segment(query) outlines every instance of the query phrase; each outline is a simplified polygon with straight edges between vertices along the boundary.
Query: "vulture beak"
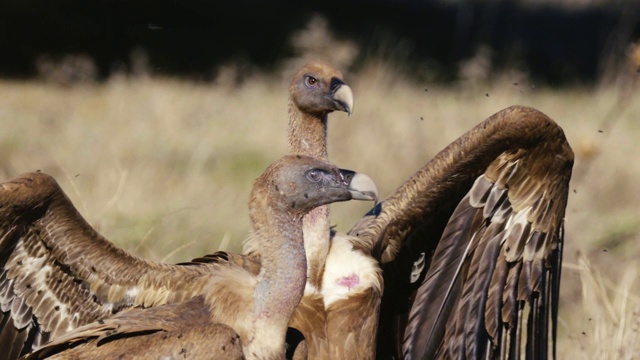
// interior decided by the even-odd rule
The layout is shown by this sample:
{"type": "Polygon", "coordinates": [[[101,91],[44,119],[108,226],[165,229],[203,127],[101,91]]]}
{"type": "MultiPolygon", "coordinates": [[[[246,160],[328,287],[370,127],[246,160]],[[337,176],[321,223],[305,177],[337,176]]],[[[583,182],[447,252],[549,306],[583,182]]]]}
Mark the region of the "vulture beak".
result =
{"type": "Polygon", "coordinates": [[[338,110],[347,112],[348,116],[351,116],[353,110],[354,102],[353,93],[350,87],[341,80],[335,77],[331,79],[330,90],[330,98],[336,107],[336,110],[338,110]]]}
{"type": "Polygon", "coordinates": [[[339,170],[344,182],[349,186],[347,188],[351,194],[352,200],[374,200],[377,204],[378,196],[378,190],[375,183],[368,175],[344,169],[339,169],[339,170]]]}

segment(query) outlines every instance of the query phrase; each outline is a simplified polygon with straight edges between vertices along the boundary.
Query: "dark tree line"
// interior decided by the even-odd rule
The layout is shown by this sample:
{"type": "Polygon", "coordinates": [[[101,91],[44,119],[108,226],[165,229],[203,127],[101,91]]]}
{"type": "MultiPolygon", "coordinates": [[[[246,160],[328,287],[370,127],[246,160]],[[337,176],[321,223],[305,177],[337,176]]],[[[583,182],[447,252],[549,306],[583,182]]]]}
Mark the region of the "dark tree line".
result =
{"type": "Polygon", "coordinates": [[[602,2],[599,6],[579,7],[565,5],[566,0],[532,7],[527,1],[465,1],[385,0],[269,1],[249,0],[229,1],[205,0],[1,0],[0,5],[0,77],[28,78],[37,74],[37,59],[44,55],[54,58],[69,54],[86,54],[95,62],[98,78],[106,78],[116,69],[131,69],[131,53],[137,49],[144,49],[152,66],[163,74],[202,78],[209,76],[216,65],[236,60],[267,71],[294,53],[288,38],[302,28],[315,13],[326,18],[337,37],[353,40],[362,50],[353,67],[362,64],[365,57],[384,47],[394,50],[389,44],[404,44],[398,56],[407,72],[418,66],[433,68],[439,81],[455,80],[459,63],[473,56],[480,45],[490,49],[492,66],[497,69],[515,65],[522,67],[536,80],[559,85],[570,83],[593,83],[606,69],[623,61],[625,45],[640,37],[640,0],[602,2]]]}

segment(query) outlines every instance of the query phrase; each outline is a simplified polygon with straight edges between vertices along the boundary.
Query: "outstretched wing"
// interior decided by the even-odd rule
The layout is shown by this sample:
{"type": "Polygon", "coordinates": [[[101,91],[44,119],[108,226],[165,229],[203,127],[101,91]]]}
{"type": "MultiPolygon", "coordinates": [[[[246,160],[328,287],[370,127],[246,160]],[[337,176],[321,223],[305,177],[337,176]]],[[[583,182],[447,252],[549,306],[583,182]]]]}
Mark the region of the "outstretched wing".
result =
{"type": "Polygon", "coordinates": [[[171,304],[145,309],[132,308],[121,312],[108,319],[85,325],[59,338],[36,351],[27,355],[25,359],[43,359],[53,355],[60,354],[69,359],[77,358],[108,359],[124,355],[129,358],[157,359],[162,358],[213,358],[236,359],[243,358],[240,338],[231,327],[223,324],[212,324],[202,319],[209,319],[209,310],[201,295],[188,301],[177,304],[171,304]]]}
{"type": "Polygon", "coordinates": [[[0,347],[4,350],[0,355],[0,359],[14,359],[79,326],[111,316],[121,310],[135,305],[152,306],[190,298],[201,283],[194,279],[205,279],[206,266],[180,266],[155,263],[134,256],[115,246],[95,231],[81,216],[53,178],[43,173],[36,172],[26,174],[0,184],[0,347]]]}
{"type": "Polygon", "coordinates": [[[563,236],[562,229],[570,173],[562,162],[544,167],[540,176],[526,169],[532,156],[521,157],[516,153],[502,156],[490,166],[485,175],[479,177],[454,212],[433,255],[431,265],[415,295],[404,336],[404,356],[410,358],[450,357],[457,354],[464,354],[468,358],[494,357],[544,359],[549,355],[548,339],[555,336],[563,236]],[[553,336],[548,335],[550,323],[553,336]]]}
{"type": "Polygon", "coordinates": [[[0,266],[0,298],[1,316],[0,343],[3,349],[10,349],[2,355],[12,359],[83,323],[107,316],[127,300],[109,285],[114,283],[108,274],[118,272],[127,272],[127,266],[120,265],[139,264],[141,260],[128,256],[103,239],[78,213],[52,177],[42,173],[29,173],[0,184],[0,266]],[[104,269],[98,258],[98,250],[121,261],[110,269],[104,269]]]}
{"type": "Polygon", "coordinates": [[[446,148],[357,224],[350,233],[360,237],[383,263],[385,287],[381,308],[378,347],[378,358],[518,358],[524,355],[528,358],[547,358],[549,339],[555,339],[563,235],[562,228],[573,161],[573,154],[560,127],[545,115],[534,109],[516,106],[503,110],[483,122],[446,148]]]}

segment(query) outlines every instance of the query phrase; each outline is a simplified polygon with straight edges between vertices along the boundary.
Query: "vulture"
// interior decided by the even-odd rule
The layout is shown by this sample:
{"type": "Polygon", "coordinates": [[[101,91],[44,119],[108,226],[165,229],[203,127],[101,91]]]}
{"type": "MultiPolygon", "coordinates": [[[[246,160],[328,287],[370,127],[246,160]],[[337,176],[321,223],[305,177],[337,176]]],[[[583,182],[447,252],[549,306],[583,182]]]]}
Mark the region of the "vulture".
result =
{"type": "MultiPolygon", "coordinates": [[[[68,278],[52,279],[51,272],[56,270],[72,272],[93,271],[92,266],[110,266],[108,273],[131,268],[147,272],[124,291],[100,287],[83,289],[95,299],[103,295],[108,299],[103,307],[115,306],[114,301],[131,302],[139,306],[122,311],[113,316],[76,328],[26,356],[25,359],[106,358],[129,356],[152,359],[164,357],[211,358],[283,359],[285,354],[285,337],[289,320],[302,297],[307,277],[307,265],[303,239],[303,216],[315,207],[334,202],[352,200],[374,200],[370,187],[372,180],[365,175],[343,170],[311,157],[288,155],[275,162],[255,181],[249,204],[251,222],[260,251],[258,266],[245,266],[242,255],[222,252],[216,253],[205,263],[174,265],[155,263],[136,258],[116,248],[90,228],[77,212],[53,178],[43,173],[29,173],[1,184],[1,206],[3,219],[13,219],[2,235],[3,249],[7,239],[17,238],[16,248],[22,247],[29,257],[16,250],[4,266],[2,281],[11,285],[2,289],[3,323],[12,323],[16,327],[3,329],[0,339],[22,337],[43,339],[44,332],[30,324],[34,315],[43,325],[52,323],[53,335],[58,335],[72,327],[77,317],[61,318],[60,313],[69,312],[72,305],[38,293],[35,289],[39,282],[56,281],[62,291],[53,295],[70,297],[77,294],[63,291],[80,287],[69,287],[68,278]],[[81,264],[70,262],[70,267],[62,267],[47,253],[38,252],[38,247],[47,247],[47,241],[53,249],[63,249],[65,245],[72,247],[65,255],[77,256],[91,265],[83,269],[81,264]],[[166,301],[167,291],[178,297],[188,294],[185,301],[174,300],[169,304],[145,308],[146,303],[166,301]],[[77,247],[91,242],[101,245],[105,251],[100,254],[77,247]],[[20,271],[20,267],[39,267],[33,271],[20,271]],[[45,303],[58,302],[52,309],[45,303]],[[26,323],[25,328],[10,332],[26,323]],[[63,239],[67,244],[55,244],[63,239]]],[[[15,351],[10,342],[3,349],[11,353],[15,351]]]]}

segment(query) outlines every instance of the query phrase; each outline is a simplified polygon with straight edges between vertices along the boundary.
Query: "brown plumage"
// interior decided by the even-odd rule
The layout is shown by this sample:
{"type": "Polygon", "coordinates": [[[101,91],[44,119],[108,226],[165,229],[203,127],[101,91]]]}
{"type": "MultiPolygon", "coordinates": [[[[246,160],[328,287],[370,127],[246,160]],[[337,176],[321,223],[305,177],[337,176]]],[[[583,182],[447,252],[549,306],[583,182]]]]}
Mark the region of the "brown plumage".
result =
{"type": "Polygon", "coordinates": [[[197,297],[185,302],[140,310],[132,309],[121,312],[110,318],[99,322],[86,325],[59,338],[36,352],[27,355],[20,359],[88,359],[97,360],[128,359],[149,360],[162,358],[175,359],[244,359],[240,337],[229,325],[202,321],[210,316],[202,297],[197,297]]]}
{"type": "Polygon", "coordinates": [[[555,340],[563,240],[563,223],[574,156],[561,128],[546,115],[532,108],[513,106],[491,116],[448,146],[357,223],[349,233],[359,239],[354,246],[382,261],[385,286],[381,309],[377,346],[379,358],[527,358],[544,359],[550,354],[555,357],[555,340]]]}
{"type": "MultiPolygon", "coordinates": [[[[251,216],[261,251],[260,263],[245,256],[221,252],[187,264],[171,265],[142,260],[118,249],[98,234],[85,222],[53,179],[43,173],[31,173],[0,184],[0,248],[4,264],[1,276],[0,299],[2,306],[2,324],[0,342],[12,358],[43,343],[48,338],[57,339],[38,354],[45,355],[79,345],[66,354],[91,352],[95,344],[114,343],[124,336],[129,347],[150,341],[147,335],[166,331],[166,337],[153,335],[159,342],[193,332],[190,328],[196,315],[210,335],[217,334],[207,346],[234,343],[228,332],[213,324],[224,323],[239,334],[246,358],[279,358],[284,356],[284,337],[289,319],[302,295],[306,280],[306,260],[302,238],[302,218],[312,207],[352,199],[370,199],[368,187],[358,191],[355,180],[363,178],[352,172],[340,171],[324,162],[304,156],[287,156],[273,165],[256,181],[250,202],[251,216]],[[132,306],[151,309],[128,309],[109,319],[110,314],[132,306]],[[69,334],[61,335],[83,324],[96,321],[69,334]]],[[[158,351],[174,351],[164,346],[157,346],[158,351]]],[[[110,351],[120,347],[113,344],[103,349],[110,351]]],[[[193,341],[192,352],[197,354],[197,344],[193,341]]]]}

